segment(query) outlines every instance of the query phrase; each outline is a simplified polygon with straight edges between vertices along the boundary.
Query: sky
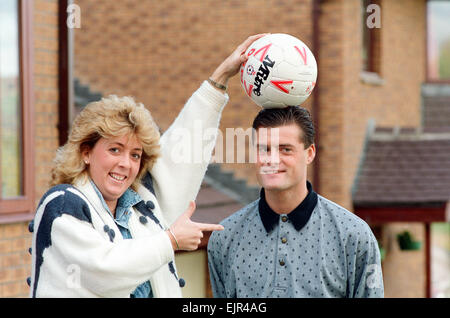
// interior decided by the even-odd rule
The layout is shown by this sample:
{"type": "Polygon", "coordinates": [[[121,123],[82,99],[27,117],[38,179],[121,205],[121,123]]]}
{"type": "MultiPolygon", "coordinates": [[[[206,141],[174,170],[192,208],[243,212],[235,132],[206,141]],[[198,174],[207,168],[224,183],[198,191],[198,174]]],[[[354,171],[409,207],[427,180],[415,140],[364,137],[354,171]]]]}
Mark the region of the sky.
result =
{"type": "Polygon", "coordinates": [[[17,5],[15,0],[0,0],[0,77],[13,77],[18,75],[19,66],[18,65],[18,48],[19,50],[18,41],[18,28],[17,5]]]}
{"type": "Polygon", "coordinates": [[[428,4],[428,20],[429,34],[432,33],[433,39],[439,46],[446,41],[450,40],[450,1],[430,1],[428,4]]]}

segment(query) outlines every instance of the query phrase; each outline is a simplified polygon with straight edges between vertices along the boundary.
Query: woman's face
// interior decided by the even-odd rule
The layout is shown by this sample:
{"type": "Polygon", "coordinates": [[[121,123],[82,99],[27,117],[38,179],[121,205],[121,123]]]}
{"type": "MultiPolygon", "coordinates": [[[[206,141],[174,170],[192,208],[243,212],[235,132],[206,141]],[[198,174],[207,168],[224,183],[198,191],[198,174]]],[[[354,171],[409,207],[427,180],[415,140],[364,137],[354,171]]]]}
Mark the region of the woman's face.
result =
{"type": "Polygon", "coordinates": [[[139,172],[143,148],[141,143],[135,135],[131,134],[120,137],[100,138],[92,149],[86,149],[83,153],[83,159],[88,165],[88,171],[90,176],[102,194],[105,201],[114,214],[117,201],[121,196],[131,185],[135,180],[139,172]]]}

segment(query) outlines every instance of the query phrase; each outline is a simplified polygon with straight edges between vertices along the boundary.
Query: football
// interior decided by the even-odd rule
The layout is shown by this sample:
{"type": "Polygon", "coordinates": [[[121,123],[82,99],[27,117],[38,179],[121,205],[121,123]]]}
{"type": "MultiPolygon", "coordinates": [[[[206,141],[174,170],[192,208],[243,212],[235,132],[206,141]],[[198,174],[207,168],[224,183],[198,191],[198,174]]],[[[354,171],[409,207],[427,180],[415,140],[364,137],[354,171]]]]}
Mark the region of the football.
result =
{"type": "Polygon", "coordinates": [[[246,94],[259,106],[265,108],[280,108],[301,105],[310,95],[316,83],[317,75],[317,64],[314,56],[310,49],[302,41],[291,35],[278,33],[279,34],[269,34],[257,40],[247,49],[245,53],[248,57],[247,61],[241,65],[240,72],[240,76],[241,84],[246,94]]]}

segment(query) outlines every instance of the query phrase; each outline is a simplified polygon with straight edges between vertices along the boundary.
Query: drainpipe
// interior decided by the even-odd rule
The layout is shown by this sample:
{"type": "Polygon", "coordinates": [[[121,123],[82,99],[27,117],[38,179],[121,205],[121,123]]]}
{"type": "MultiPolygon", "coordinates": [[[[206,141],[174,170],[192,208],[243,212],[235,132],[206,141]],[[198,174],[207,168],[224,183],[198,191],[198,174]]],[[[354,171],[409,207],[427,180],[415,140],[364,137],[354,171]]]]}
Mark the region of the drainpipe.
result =
{"type": "MultiPolygon", "coordinates": [[[[315,134],[316,156],[314,160],[313,181],[314,188],[315,192],[320,193],[320,128],[319,123],[320,113],[320,104],[319,97],[320,85],[318,85],[320,81],[320,75],[318,72],[317,82],[315,87],[313,91],[312,114],[314,124],[315,128],[315,134]]],[[[320,56],[320,39],[319,26],[320,8],[321,0],[313,0],[312,5],[312,49],[316,59],[319,70],[320,56]]]]}
{"type": "Polygon", "coordinates": [[[69,45],[69,30],[67,26],[67,8],[71,0],[61,0],[58,4],[58,79],[58,90],[59,94],[58,99],[59,99],[58,108],[58,119],[59,147],[65,144],[68,138],[69,124],[69,84],[70,86],[69,77],[69,45]]]}

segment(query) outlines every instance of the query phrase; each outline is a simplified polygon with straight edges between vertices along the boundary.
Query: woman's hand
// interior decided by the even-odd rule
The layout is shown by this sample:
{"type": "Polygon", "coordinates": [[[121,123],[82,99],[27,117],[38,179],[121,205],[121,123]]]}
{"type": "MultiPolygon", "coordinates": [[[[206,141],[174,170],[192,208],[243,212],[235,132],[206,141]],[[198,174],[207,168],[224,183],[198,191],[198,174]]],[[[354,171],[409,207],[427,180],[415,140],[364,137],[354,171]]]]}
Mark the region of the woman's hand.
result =
{"type": "Polygon", "coordinates": [[[245,53],[247,49],[253,42],[270,33],[268,33],[254,35],[249,37],[234,50],[231,55],[226,58],[218,67],[213,73],[210,78],[214,81],[218,83],[226,86],[228,82],[228,79],[238,73],[241,64],[245,62],[248,58],[245,53]]]}
{"type": "Polygon", "coordinates": [[[174,250],[187,250],[191,251],[197,249],[200,243],[203,236],[203,231],[209,231],[222,230],[224,229],[222,225],[215,224],[197,223],[190,220],[195,210],[196,206],[194,201],[190,201],[188,209],[174,222],[170,228],[171,232],[168,229],[166,232],[170,238],[173,246],[174,250]]]}

